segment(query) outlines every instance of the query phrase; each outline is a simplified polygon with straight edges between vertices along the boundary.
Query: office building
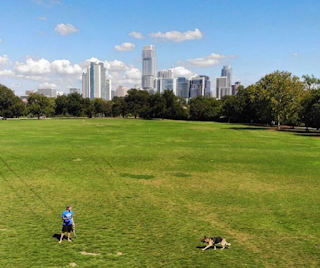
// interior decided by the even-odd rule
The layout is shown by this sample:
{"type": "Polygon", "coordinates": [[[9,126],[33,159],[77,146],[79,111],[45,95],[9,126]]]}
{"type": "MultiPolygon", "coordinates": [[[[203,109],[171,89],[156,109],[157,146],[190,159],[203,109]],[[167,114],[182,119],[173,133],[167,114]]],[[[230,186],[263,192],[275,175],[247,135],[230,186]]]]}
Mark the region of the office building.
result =
{"type": "Polygon", "coordinates": [[[142,89],[147,91],[151,93],[155,93],[156,84],[155,79],[156,81],[156,61],[155,50],[155,46],[151,45],[147,46],[143,46],[142,56],[142,89]]]}
{"type": "Polygon", "coordinates": [[[106,100],[112,100],[112,92],[111,94],[112,88],[112,83],[111,79],[106,79],[106,86],[104,98],[106,100]]]}
{"type": "Polygon", "coordinates": [[[158,93],[162,93],[166,90],[172,90],[175,95],[176,95],[177,91],[176,92],[177,79],[175,78],[161,78],[157,80],[157,91],[158,93]]]}
{"type": "Polygon", "coordinates": [[[105,68],[103,63],[97,63],[91,62],[88,68],[87,69],[87,73],[83,73],[82,78],[82,94],[84,98],[88,98],[92,99],[97,98],[101,98],[106,99],[106,68],[105,68]]]}
{"type": "Polygon", "coordinates": [[[198,96],[201,95],[201,96],[210,97],[210,85],[211,87],[210,79],[209,77],[204,75],[199,75],[201,76],[193,77],[190,79],[189,90],[189,97],[190,99],[198,96]]]}
{"type": "Polygon", "coordinates": [[[221,71],[221,77],[227,77],[227,82],[226,87],[230,87],[231,89],[232,81],[232,69],[230,65],[227,65],[223,66],[223,67],[221,71]]]}
{"type": "Polygon", "coordinates": [[[231,87],[228,87],[227,84],[228,84],[227,80],[227,76],[224,76],[216,78],[216,97],[217,99],[221,99],[223,96],[227,95],[231,95],[231,87]]]}
{"type": "Polygon", "coordinates": [[[241,86],[241,82],[235,82],[234,86],[233,84],[232,87],[232,95],[237,95],[239,86],[241,86]]]}
{"type": "Polygon", "coordinates": [[[179,97],[183,98],[187,100],[189,99],[189,80],[187,78],[183,77],[178,77],[177,80],[176,95],[179,97]]]}
{"type": "Polygon", "coordinates": [[[76,93],[80,94],[80,88],[69,88],[69,94],[76,93]]]}
{"type": "Polygon", "coordinates": [[[118,86],[116,90],[116,96],[119,97],[125,97],[127,94],[127,90],[128,92],[129,88],[124,86],[118,86]]]}
{"type": "Polygon", "coordinates": [[[56,89],[48,88],[40,88],[42,89],[38,89],[38,93],[41,94],[45,95],[47,97],[57,97],[57,93],[56,89]]]}

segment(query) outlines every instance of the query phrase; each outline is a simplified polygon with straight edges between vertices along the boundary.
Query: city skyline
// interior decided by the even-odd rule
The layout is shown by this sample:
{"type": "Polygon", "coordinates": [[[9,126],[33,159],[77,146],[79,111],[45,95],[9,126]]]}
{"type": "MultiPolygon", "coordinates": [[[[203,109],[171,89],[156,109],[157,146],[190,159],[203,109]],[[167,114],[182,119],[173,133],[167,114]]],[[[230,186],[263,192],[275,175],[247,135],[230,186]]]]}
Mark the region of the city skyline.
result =
{"type": "Polygon", "coordinates": [[[141,52],[144,46],[154,45],[156,47],[157,71],[173,68],[176,77],[180,76],[205,75],[211,78],[211,91],[215,91],[214,83],[220,75],[222,66],[231,65],[233,70],[232,82],[241,81],[244,86],[257,82],[263,76],[276,70],[288,71],[300,77],[304,74],[320,76],[320,37],[316,34],[320,19],[317,13],[320,7],[320,2],[315,0],[269,1],[242,1],[238,0],[222,1],[203,0],[196,3],[189,1],[182,3],[178,1],[154,1],[148,2],[144,0],[115,2],[111,1],[31,0],[20,1],[0,1],[0,83],[14,90],[19,95],[24,95],[26,90],[36,90],[40,88],[51,88],[68,93],[70,88],[81,88],[81,77],[90,62],[103,62],[107,72],[106,80],[111,78],[114,90],[118,86],[141,87],[142,71],[141,52]]]}

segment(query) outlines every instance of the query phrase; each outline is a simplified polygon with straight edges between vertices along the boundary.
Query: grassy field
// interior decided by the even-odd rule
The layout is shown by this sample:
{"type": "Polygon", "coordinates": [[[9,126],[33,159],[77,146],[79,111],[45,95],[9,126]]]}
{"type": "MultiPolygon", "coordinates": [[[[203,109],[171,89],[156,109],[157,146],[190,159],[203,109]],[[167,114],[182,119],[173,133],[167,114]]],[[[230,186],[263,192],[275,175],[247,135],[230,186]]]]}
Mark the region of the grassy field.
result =
{"type": "Polygon", "coordinates": [[[0,267],[99,267],[295,267],[320,267],[320,138],[247,126],[205,122],[189,122],[98,119],[60,120],[9,120],[0,122],[0,267]],[[59,245],[56,235],[61,231],[61,214],[67,204],[73,204],[78,237],[70,244],[65,240],[59,245]],[[230,249],[201,251],[204,245],[199,242],[203,236],[224,236],[232,245],[230,249]]]}

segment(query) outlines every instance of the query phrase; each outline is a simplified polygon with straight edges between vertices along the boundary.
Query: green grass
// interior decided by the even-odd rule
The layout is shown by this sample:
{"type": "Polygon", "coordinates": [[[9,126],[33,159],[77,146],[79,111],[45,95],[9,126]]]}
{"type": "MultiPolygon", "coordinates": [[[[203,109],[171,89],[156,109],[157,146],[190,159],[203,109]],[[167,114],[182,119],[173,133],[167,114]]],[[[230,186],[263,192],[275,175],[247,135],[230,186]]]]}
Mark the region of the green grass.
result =
{"type": "Polygon", "coordinates": [[[320,216],[319,212],[320,146],[319,138],[238,125],[198,122],[191,122],[96,119],[86,120],[53,120],[7,120],[0,123],[0,267],[70,267],[71,263],[76,263],[78,267],[290,267],[320,267],[320,216]],[[64,241],[61,245],[53,235],[61,232],[61,214],[67,204],[73,204],[78,237],[71,243],[64,241]],[[200,239],[204,236],[224,236],[232,245],[230,249],[222,251],[212,250],[202,251],[200,239]],[[80,252],[98,253],[98,256],[84,255],[80,252]]]}

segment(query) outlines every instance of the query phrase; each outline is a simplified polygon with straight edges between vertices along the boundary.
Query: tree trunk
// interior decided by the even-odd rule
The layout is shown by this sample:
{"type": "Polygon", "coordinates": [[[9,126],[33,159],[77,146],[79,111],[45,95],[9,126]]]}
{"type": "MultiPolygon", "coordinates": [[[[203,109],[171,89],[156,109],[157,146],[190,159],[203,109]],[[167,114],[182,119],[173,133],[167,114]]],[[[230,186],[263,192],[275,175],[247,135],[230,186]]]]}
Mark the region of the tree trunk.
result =
{"type": "Polygon", "coordinates": [[[277,120],[278,118],[277,122],[278,120],[277,125],[277,129],[279,132],[280,128],[280,117],[278,114],[277,120]]]}

